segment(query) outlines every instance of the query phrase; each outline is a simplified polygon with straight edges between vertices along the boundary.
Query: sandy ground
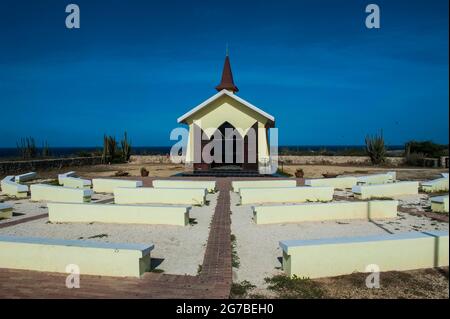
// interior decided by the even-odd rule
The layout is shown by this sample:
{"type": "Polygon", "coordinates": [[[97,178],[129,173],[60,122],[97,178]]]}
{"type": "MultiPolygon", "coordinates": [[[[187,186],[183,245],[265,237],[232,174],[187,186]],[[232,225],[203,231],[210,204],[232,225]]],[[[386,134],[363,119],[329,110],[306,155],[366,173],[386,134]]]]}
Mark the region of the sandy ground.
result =
{"type": "MultiPolygon", "coordinates": [[[[281,265],[282,251],[279,246],[279,240],[309,239],[377,235],[413,231],[438,230],[448,231],[448,223],[439,222],[423,216],[415,216],[405,213],[398,213],[398,218],[391,220],[378,220],[374,222],[359,220],[344,220],[321,222],[311,222],[291,224],[256,225],[252,220],[252,214],[251,205],[237,205],[239,198],[238,194],[231,192],[232,232],[237,238],[237,253],[240,260],[240,267],[234,270],[234,282],[247,280],[258,287],[260,291],[267,294],[264,278],[278,274],[282,274],[281,265]]],[[[412,205],[412,202],[421,202],[419,196],[415,198],[404,198],[401,204],[412,205]]]]}
{"type": "MultiPolygon", "coordinates": [[[[134,225],[93,223],[89,224],[73,223],[52,224],[45,218],[0,229],[0,235],[39,237],[68,239],[92,240],[102,242],[114,242],[155,244],[155,248],[152,252],[152,266],[169,274],[182,274],[197,275],[198,266],[202,264],[209,232],[209,226],[217,201],[218,194],[207,194],[208,205],[200,207],[193,206],[189,218],[194,219],[192,224],[184,227],[163,225],[134,225]]],[[[12,219],[2,220],[5,222],[48,212],[45,203],[33,203],[26,199],[20,200],[6,200],[5,202],[14,204],[14,215],[12,219]]],[[[99,199],[109,196],[95,194],[99,199]]]]}

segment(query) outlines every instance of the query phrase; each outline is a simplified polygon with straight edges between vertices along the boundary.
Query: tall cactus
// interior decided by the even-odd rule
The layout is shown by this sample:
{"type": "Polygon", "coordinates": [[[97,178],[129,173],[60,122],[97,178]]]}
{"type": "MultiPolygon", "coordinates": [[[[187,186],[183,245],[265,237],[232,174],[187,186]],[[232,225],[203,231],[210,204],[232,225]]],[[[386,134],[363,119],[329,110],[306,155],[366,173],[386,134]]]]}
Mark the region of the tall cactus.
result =
{"type": "Polygon", "coordinates": [[[377,165],[384,163],[386,159],[386,151],[383,134],[381,130],[381,132],[379,135],[372,135],[374,136],[367,135],[365,139],[367,156],[368,155],[370,157],[372,164],[377,165]]]}
{"type": "Polygon", "coordinates": [[[125,130],[124,134],[124,138],[121,141],[121,145],[122,159],[127,162],[128,161],[129,161],[131,154],[131,141],[128,140],[127,132],[125,130]]]}

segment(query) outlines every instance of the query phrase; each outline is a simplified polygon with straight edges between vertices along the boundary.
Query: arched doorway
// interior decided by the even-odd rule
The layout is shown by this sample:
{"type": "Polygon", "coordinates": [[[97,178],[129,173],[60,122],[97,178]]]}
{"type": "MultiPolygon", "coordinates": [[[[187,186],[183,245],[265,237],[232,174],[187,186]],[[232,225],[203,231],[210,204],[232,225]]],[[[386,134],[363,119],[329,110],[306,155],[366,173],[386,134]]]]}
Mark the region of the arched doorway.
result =
{"type": "MultiPolygon", "coordinates": [[[[211,140],[219,137],[218,145],[220,145],[222,152],[221,156],[221,160],[217,161],[213,161],[211,164],[211,168],[220,169],[218,168],[229,169],[242,169],[244,163],[245,145],[244,140],[238,131],[233,125],[226,121],[222,125],[217,128],[216,132],[212,135],[211,140]]],[[[211,155],[215,155],[213,150],[211,155]]]]}

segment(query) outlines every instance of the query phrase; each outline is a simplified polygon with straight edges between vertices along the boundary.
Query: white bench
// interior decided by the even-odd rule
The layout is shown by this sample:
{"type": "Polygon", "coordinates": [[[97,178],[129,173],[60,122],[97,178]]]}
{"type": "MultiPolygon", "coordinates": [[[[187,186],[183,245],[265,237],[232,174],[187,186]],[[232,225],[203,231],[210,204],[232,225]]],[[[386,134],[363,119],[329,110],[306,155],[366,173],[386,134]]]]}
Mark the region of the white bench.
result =
{"type": "Polygon", "coordinates": [[[397,211],[398,201],[393,200],[361,202],[341,202],[319,203],[306,203],[291,205],[277,205],[257,206],[253,207],[253,217],[256,224],[291,223],[315,221],[362,219],[369,220],[374,219],[397,218],[397,211]]]}
{"type": "Polygon", "coordinates": [[[35,172],[31,172],[27,173],[15,176],[15,179],[14,179],[16,183],[24,182],[32,180],[36,178],[37,177],[37,173],[35,172]]]}
{"type": "Polygon", "coordinates": [[[150,224],[171,225],[186,226],[189,222],[189,215],[190,207],[170,206],[154,206],[132,205],[102,204],[54,203],[48,203],[49,221],[54,222],[70,222],[89,223],[93,222],[108,223],[131,224],[150,224]]]}
{"type": "Polygon", "coordinates": [[[425,182],[422,182],[420,186],[422,191],[430,193],[433,192],[449,191],[449,178],[442,177],[442,178],[437,179],[425,182]]]}
{"type": "Polygon", "coordinates": [[[77,175],[75,171],[69,171],[71,172],[67,172],[62,174],[58,174],[58,183],[61,185],[63,185],[63,180],[68,177],[77,177],[77,175]]]}
{"type": "Polygon", "coordinates": [[[42,184],[34,184],[30,186],[31,194],[31,201],[41,201],[64,202],[77,203],[90,202],[93,191],[89,189],[85,189],[69,188],[65,187],[42,184]]]}
{"type": "Polygon", "coordinates": [[[312,201],[330,201],[333,199],[334,187],[310,187],[306,186],[304,187],[293,187],[271,188],[240,188],[240,204],[278,203],[291,202],[293,203],[312,201]]]}
{"type": "Polygon", "coordinates": [[[11,204],[4,203],[0,203],[0,219],[5,219],[12,218],[13,210],[13,208],[11,204]]]}
{"type": "Polygon", "coordinates": [[[92,275],[129,277],[139,277],[150,269],[150,254],[154,247],[153,244],[106,243],[91,241],[54,239],[46,238],[14,237],[12,236],[0,236],[0,268],[18,269],[51,272],[66,273],[68,265],[78,265],[81,275],[92,275]]]}
{"type": "Polygon", "coordinates": [[[196,188],[192,189],[180,189],[158,188],[143,187],[137,188],[125,188],[119,187],[114,189],[114,202],[117,204],[149,204],[153,203],[164,204],[200,205],[204,205],[207,192],[204,188],[200,189],[196,188]]]}
{"type": "Polygon", "coordinates": [[[357,179],[357,184],[367,185],[371,185],[382,184],[391,183],[395,182],[396,178],[396,173],[397,172],[394,171],[381,174],[377,174],[362,176],[358,176],[357,179]]]}
{"type": "Polygon", "coordinates": [[[449,266],[449,241],[448,232],[433,232],[412,232],[389,235],[306,240],[295,240],[281,241],[280,245],[283,251],[283,269],[291,278],[294,274],[299,277],[317,278],[350,274],[354,272],[367,272],[367,266],[374,264],[378,266],[381,271],[402,271],[414,269],[449,266]]]}
{"type": "Polygon", "coordinates": [[[91,186],[91,182],[90,180],[72,177],[66,177],[62,180],[62,184],[64,187],[75,188],[88,188],[88,190],[91,186]]]}
{"type": "Polygon", "coordinates": [[[407,182],[399,182],[387,184],[371,185],[359,185],[352,188],[355,198],[364,199],[378,198],[399,196],[406,195],[418,195],[419,183],[414,181],[409,181],[407,182]]]}
{"type": "Polygon", "coordinates": [[[431,200],[431,209],[433,212],[444,213],[449,213],[449,195],[445,195],[443,196],[439,196],[433,197],[429,200],[431,200]]]}
{"type": "Polygon", "coordinates": [[[121,179],[94,179],[92,180],[93,188],[94,192],[101,193],[113,193],[115,188],[120,187],[122,187],[135,188],[144,186],[142,181],[131,180],[121,179]]]}
{"type": "Polygon", "coordinates": [[[0,182],[1,190],[2,188],[2,193],[9,196],[20,198],[24,198],[28,196],[28,191],[29,189],[27,185],[22,185],[15,182],[14,181],[14,176],[7,176],[0,182]]]}
{"type": "Polygon", "coordinates": [[[202,188],[206,189],[211,193],[215,191],[216,187],[216,182],[214,181],[203,181],[181,180],[153,180],[152,184],[154,188],[202,188]]]}
{"type": "Polygon", "coordinates": [[[296,187],[298,182],[294,179],[288,180],[284,180],[270,179],[268,180],[261,180],[239,181],[232,181],[232,186],[233,192],[240,192],[240,188],[271,188],[292,187],[296,187]]]}
{"type": "Polygon", "coordinates": [[[328,178],[313,179],[309,179],[305,180],[305,185],[308,186],[327,186],[341,189],[350,188],[356,185],[357,183],[357,178],[352,176],[348,176],[344,177],[328,178]]]}
{"type": "Polygon", "coordinates": [[[441,176],[445,178],[449,178],[449,173],[441,173],[441,176]]]}

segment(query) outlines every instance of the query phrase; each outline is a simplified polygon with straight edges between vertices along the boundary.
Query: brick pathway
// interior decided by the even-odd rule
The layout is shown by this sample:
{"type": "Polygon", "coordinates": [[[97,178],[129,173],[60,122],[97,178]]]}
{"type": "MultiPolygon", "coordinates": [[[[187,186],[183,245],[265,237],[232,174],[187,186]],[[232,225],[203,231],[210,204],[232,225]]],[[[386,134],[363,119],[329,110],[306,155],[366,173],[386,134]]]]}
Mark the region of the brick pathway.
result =
{"type": "MultiPolygon", "coordinates": [[[[69,289],[65,287],[66,274],[6,269],[0,269],[0,298],[183,298],[228,298],[232,282],[230,210],[230,198],[229,193],[231,186],[231,179],[224,178],[217,181],[217,186],[220,191],[212,221],[201,272],[198,276],[174,275],[155,273],[147,273],[141,278],[124,278],[82,275],[80,281],[81,289],[69,289]]],[[[47,216],[37,216],[0,225],[0,228],[6,227],[47,216]]],[[[152,178],[142,178],[145,186],[151,186],[152,178]]]]}

